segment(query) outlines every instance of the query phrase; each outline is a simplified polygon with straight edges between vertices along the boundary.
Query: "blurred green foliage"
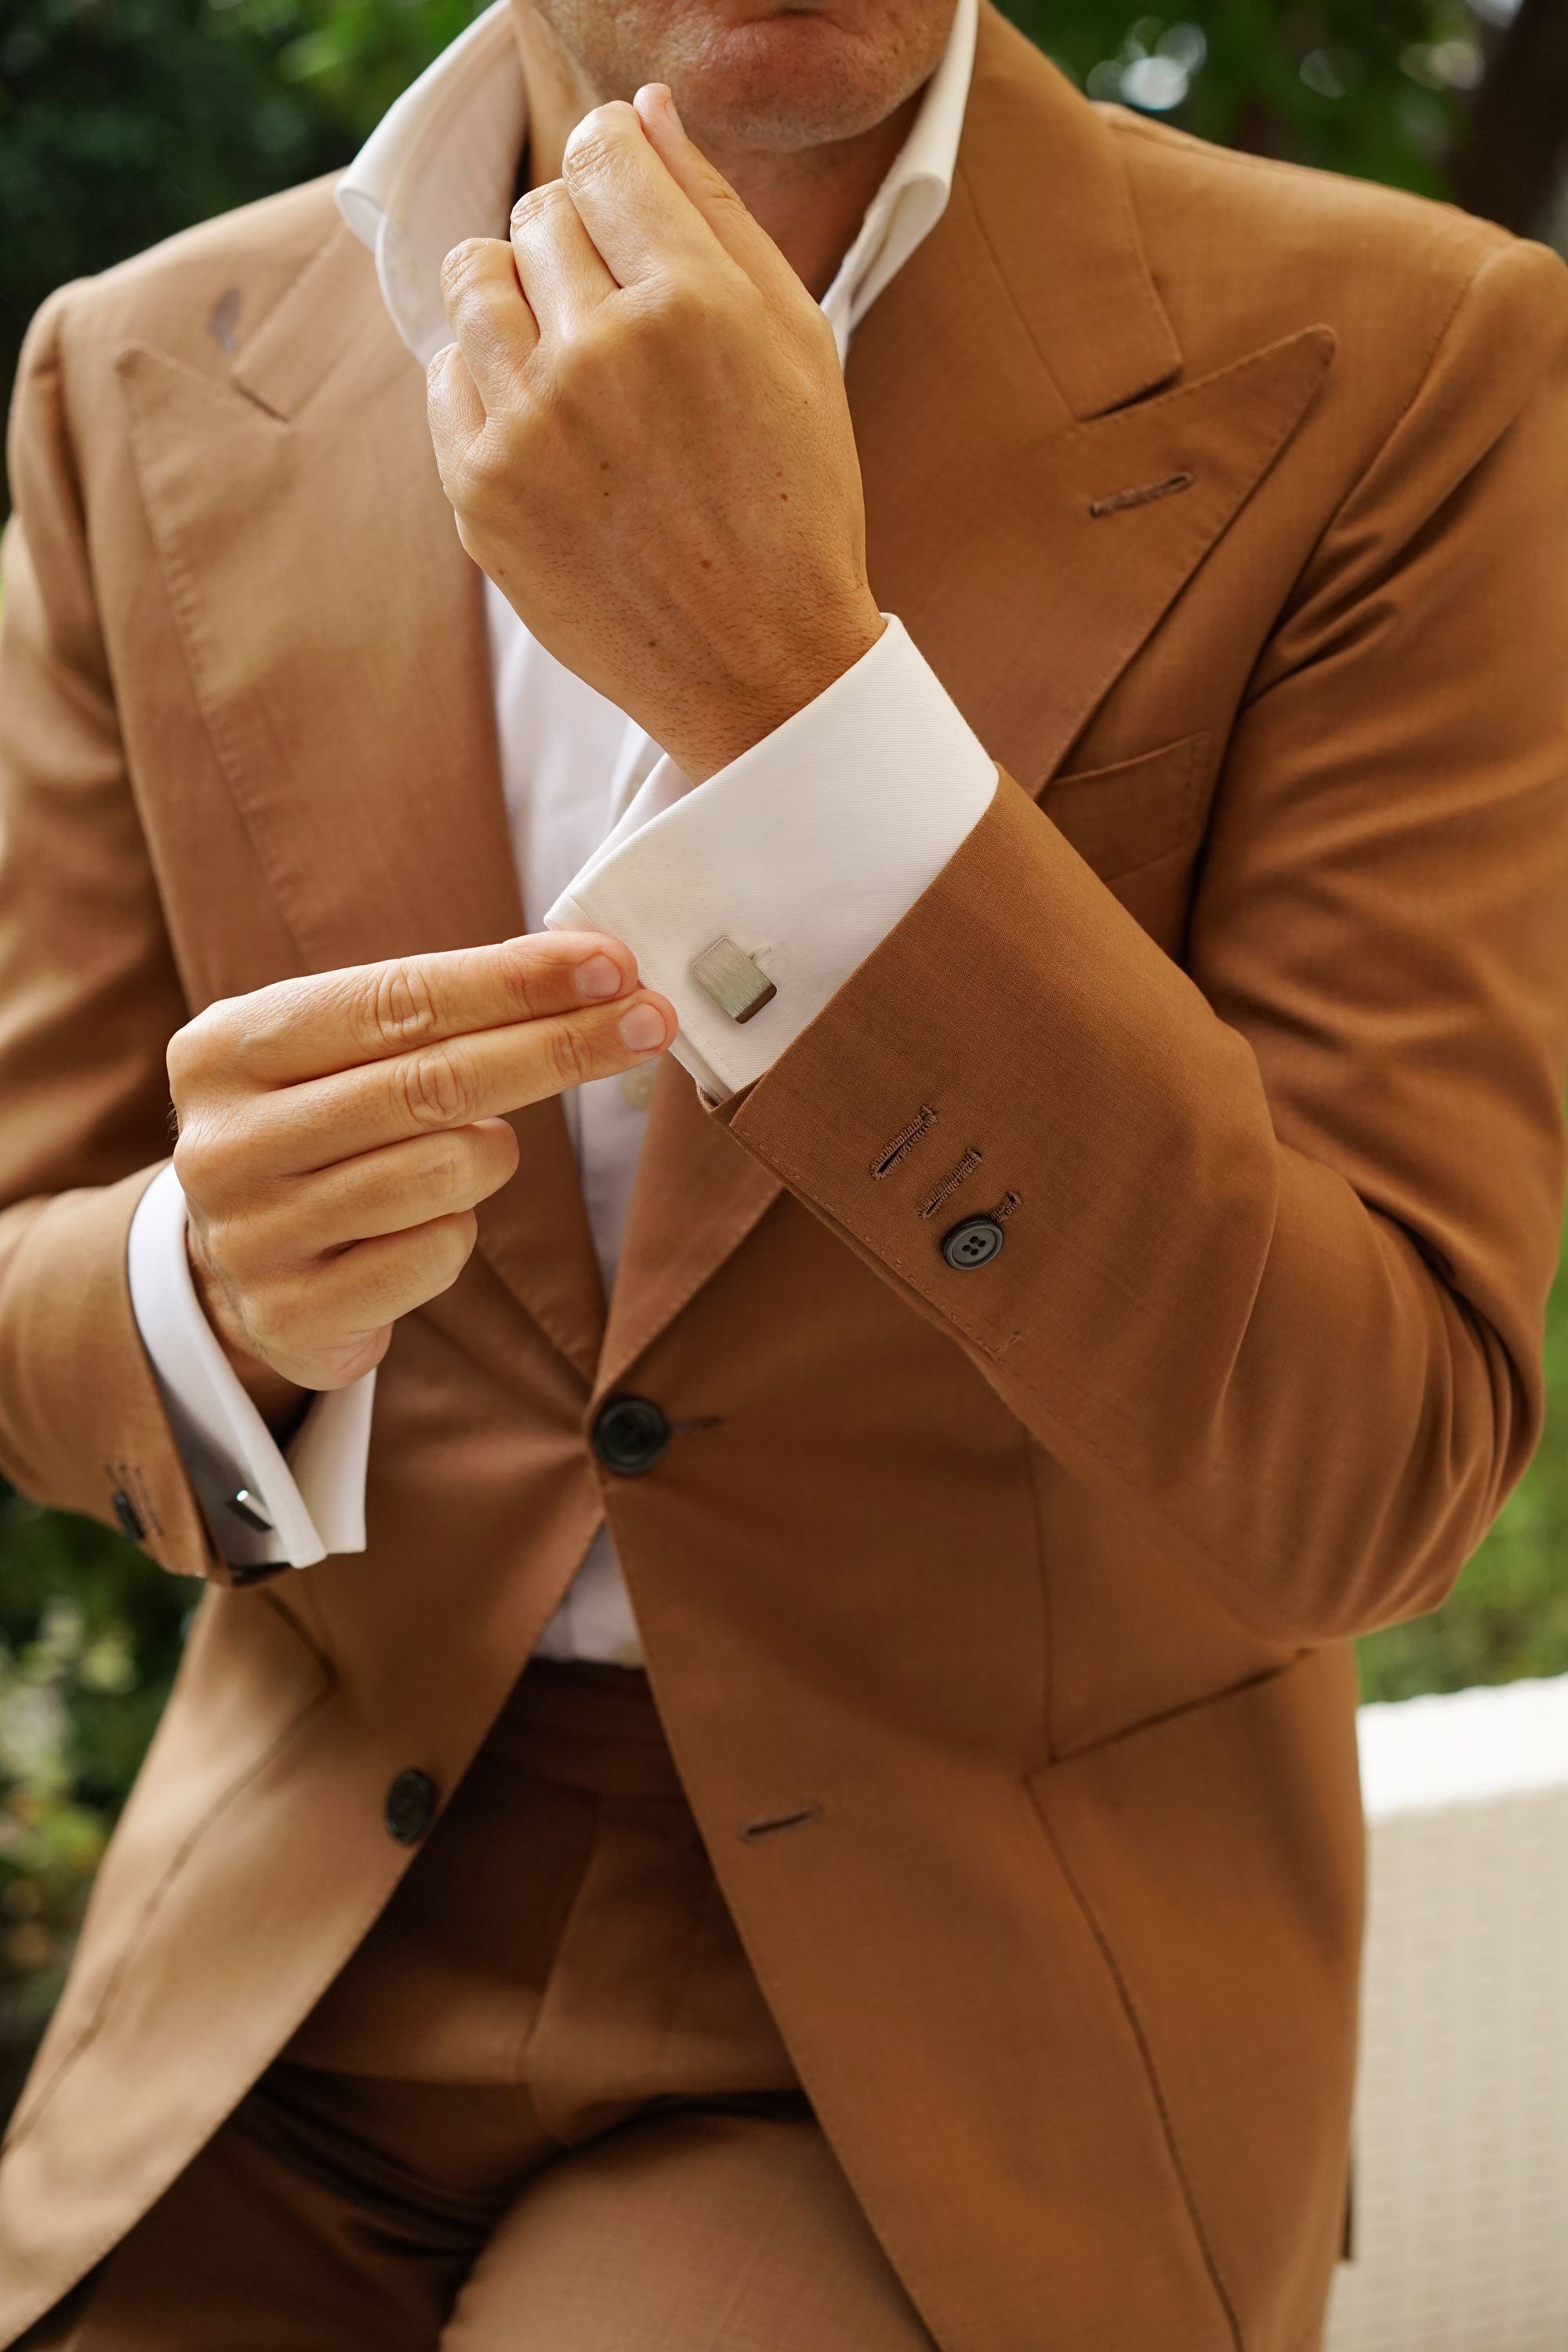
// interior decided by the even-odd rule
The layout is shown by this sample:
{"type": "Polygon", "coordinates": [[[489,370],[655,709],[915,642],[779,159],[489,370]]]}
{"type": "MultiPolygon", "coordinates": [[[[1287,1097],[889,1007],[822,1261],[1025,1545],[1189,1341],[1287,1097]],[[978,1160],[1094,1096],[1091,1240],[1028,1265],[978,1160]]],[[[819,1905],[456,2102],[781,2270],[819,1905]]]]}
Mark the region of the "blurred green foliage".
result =
{"type": "MultiPolygon", "coordinates": [[[[56,283],[108,264],[195,220],[344,162],[395,95],[473,13],[467,0],[0,0],[0,392],[6,388],[26,318],[56,283]]],[[[85,1522],[39,1511],[0,1487],[0,2113],[58,1987],[96,1863],[166,1696],[194,1596],[117,1537],[85,1522]]],[[[1143,107],[1204,136],[1426,191],[1444,191],[1444,165],[1483,60],[1474,19],[1454,0],[1189,0],[1163,17],[1138,14],[1122,0],[1010,0],[1009,13],[1094,95],[1143,107]]],[[[1363,1644],[1363,1682],[1370,1697],[1568,1671],[1568,1283],[1558,1282],[1551,1325],[1552,1423],[1540,1457],[1444,1611],[1363,1644]]]]}
{"type": "Polygon", "coordinates": [[[1120,101],[1163,116],[1205,139],[1436,194],[1445,193],[1443,162],[1458,126],[1460,94],[1479,79],[1482,63],[1475,20],[1461,0],[1313,0],[1280,6],[1272,0],[1187,0],[1163,16],[1106,7],[1103,0],[1010,0],[1006,11],[1095,98],[1120,101]]]}
{"type": "Polygon", "coordinates": [[[99,1856],[153,1729],[173,1677],[195,1589],[157,1570],[132,1544],[87,1520],[38,1510],[0,1486],[0,2115],[7,2110],[27,2053],[53,2005],[99,1856]]]}

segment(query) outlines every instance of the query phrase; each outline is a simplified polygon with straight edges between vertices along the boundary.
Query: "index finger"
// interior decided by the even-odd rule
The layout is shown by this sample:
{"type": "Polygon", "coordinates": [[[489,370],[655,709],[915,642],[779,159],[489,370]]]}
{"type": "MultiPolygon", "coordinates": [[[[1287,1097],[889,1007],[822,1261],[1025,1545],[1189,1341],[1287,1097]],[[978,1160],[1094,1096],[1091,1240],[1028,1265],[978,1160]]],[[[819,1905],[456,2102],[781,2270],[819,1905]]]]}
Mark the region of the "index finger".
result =
{"type": "Polygon", "coordinates": [[[561,173],[581,220],[618,286],[625,288],[667,273],[673,265],[727,269],[735,267],[700,212],[677,183],[651,143],[637,110],[618,100],[595,108],[575,127],[565,145],[561,173]]]}
{"type": "Polygon", "coordinates": [[[397,1055],[424,1044],[566,1013],[623,995],[637,985],[637,959],[623,942],[597,933],[561,931],[523,936],[495,944],[394,960],[284,982],[211,1005],[172,1042],[169,1072],[178,1098],[182,1082],[199,1068],[205,1085],[239,1093],[290,1086],[397,1055]]]}
{"type": "Polygon", "coordinates": [[[799,303],[807,295],[796,270],[735,190],[688,135],[668,84],[648,84],[638,90],[633,102],[646,137],[675,182],[704,220],[718,242],[768,299],[799,303]]]}

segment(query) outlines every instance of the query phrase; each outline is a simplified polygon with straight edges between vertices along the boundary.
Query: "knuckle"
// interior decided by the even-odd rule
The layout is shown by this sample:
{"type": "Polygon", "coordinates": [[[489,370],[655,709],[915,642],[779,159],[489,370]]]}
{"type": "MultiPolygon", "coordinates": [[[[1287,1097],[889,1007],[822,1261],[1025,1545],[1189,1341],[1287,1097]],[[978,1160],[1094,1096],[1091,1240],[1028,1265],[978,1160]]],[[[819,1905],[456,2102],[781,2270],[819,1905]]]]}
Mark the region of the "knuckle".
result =
{"type": "Polygon", "coordinates": [[[230,997],[214,1000],[171,1037],[165,1056],[177,1108],[191,1096],[264,1090],[274,1082],[302,1014],[301,991],[314,985],[288,980],[230,997]]]}
{"type": "Polygon", "coordinates": [[[451,496],[461,512],[468,514],[481,512],[497,501],[503,472],[497,457],[493,437],[487,432],[480,432],[451,473],[451,496]]]}
{"type": "Polygon", "coordinates": [[[629,124],[637,125],[636,110],[625,100],[611,100],[588,111],[567,137],[563,156],[563,176],[591,175],[611,163],[629,124]]]}
{"type": "Polygon", "coordinates": [[[444,1140],[429,1151],[420,1170],[420,1192],[432,1213],[438,1213],[472,1189],[469,1155],[456,1137],[444,1140]]]}
{"type": "Polygon", "coordinates": [[[472,1084],[460,1058],[449,1045],[442,1045],[411,1055],[395,1066],[395,1084],[400,1098],[400,1106],[416,1127],[430,1128],[458,1125],[471,1117],[472,1084]]]}
{"type": "Polygon", "coordinates": [[[198,1116],[183,1124],[171,1154],[175,1174],[188,1201],[214,1205],[233,1194],[237,1188],[238,1171],[243,1160],[243,1150],[232,1129],[198,1116]]]}
{"type": "Polygon", "coordinates": [[[680,347],[701,341],[710,333],[721,308],[720,290],[689,271],[672,271],[663,276],[657,283],[647,311],[653,326],[680,347]]]}
{"type": "Polygon", "coordinates": [[[442,1290],[450,1288],[459,1277],[470,1256],[478,1238],[478,1217],[473,1210],[465,1210],[443,1218],[437,1230],[435,1270],[438,1277],[438,1287],[442,1290]]]}
{"type": "Polygon", "coordinates": [[[461,241],[448,251],[441,263],[440,280],[442,291],[449,303],[465,298],[483,282],[488,269],[488,239],[470,237],[461,241]]]}
{"type": "Polygon", "coordinates": [[[200,1064],[200,1044],[193,1034],[196,1024],[193,1022],[174,1032],[168,1041],[165,1055],[165,1066],[172,1096],[177,1105],[187,1087],[192,1075],[200,1064]]]}
{"type": "Polygon", "coordinates": [[[205,1074],[215,1066],[221,1066],[231,1047],[235,1000],[216,1000],[173,1034],[166,1048],[166,1066],[175,1101],[200,1083],[205,1074]]]}
{"type": "Polygon", "coordinates": [[[567,1018],[555,1025],[550,1039],[550,1056],[553,1075],[563,1087],[571,1088],[582,1084],[595,1074],[595,1058],[590,1039],[580,1025],[567,1018]]]}
{"type": "Polygon", "coordinates": [[[530,464],[526,450],[526,416],[512,416],[502,431],[493,416],[475,437],[451,472],[450,496],[464,513],[480,513],[507,502],[530,464]]]}
{"type": "Polygon", "coordinates": [[[395,1050],[418,1044],[431,1034],[437,1022],[437,1005],[428,973],[416,960],[397,960],[376,968],[363,1007],[371,1044],[395,1050]]]}
{"type": "Polygon", "coordinates": [[[173,1148],[172,1161],[176,1177],[188,1202],[198,1202],[204,1198],[206,1189],[205,1179],[207,1162],[205,1133],[199,1124],[193,1122],[182,1126],[173,1148]]]}
{"type": "Polygon", "coordinates": [[[571,322],[565,331],[556,337],[545,390],[553,407],[571,409],[574,404],[591,412],[607,378],[611,379],[624,352],[624,330],[619,320],[598,313],[571,322]]]}
{"type": "Polygon", "coordinates": [[[678,328],[694,325],[705,318],[710,307],[710,292],[696,277],[686,271],[668,271],[658,279],[652,307],[654,315],[662,324],[678,328]]]}
{"type": "Polygon", "coordinates": [[[521,1162],[521,1150],[519,1135],[508,1120],[498,1119],[489,1137],[489,1147],[495,1170],[499,1171],[501,1182],[507,1181],[517,1170],[521,1162]]]}
{"type": "Polygon", "coordinates": [[[513,205],[510,220],[513,232],[526,236],[538,226],[544,225],[563,206],[573,211],[570,195],[563,180],[556,179],[529,190],[513,205]]]}

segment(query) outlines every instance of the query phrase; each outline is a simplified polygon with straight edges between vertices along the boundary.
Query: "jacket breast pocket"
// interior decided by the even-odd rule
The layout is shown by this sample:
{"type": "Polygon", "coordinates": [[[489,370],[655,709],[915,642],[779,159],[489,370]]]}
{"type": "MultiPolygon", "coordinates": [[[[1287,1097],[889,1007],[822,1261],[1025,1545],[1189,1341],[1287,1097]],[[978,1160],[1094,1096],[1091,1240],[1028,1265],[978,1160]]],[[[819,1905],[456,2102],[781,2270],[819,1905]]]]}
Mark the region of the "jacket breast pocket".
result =
{"type": "Polygon", "coordinates": [[[1053,776],[1037,794],[1045,814],[1146,930],[1173,956],[1180,950],[1197,855],[1203,839],[1213,782],[1212,735],[1204,730],[1114,765],[1053,776]]]}

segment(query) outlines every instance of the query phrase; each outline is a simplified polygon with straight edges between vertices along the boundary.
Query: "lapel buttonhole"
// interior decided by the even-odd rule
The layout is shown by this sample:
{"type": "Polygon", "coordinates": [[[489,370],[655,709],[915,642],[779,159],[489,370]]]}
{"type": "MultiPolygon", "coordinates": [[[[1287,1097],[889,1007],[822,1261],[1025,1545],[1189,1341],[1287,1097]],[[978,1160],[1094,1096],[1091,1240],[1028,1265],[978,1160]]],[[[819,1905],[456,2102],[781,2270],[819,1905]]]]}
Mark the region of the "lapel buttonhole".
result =
{"type": "Polygon", "coordinates": [[[1145,505],[1188,489],[1193,486],[1194,477],[1191,472],[1181,471],[1147,485],[1126,488],[1090,502],[1089,509],[1091,518],[1098,519],[1145,505]]]}

